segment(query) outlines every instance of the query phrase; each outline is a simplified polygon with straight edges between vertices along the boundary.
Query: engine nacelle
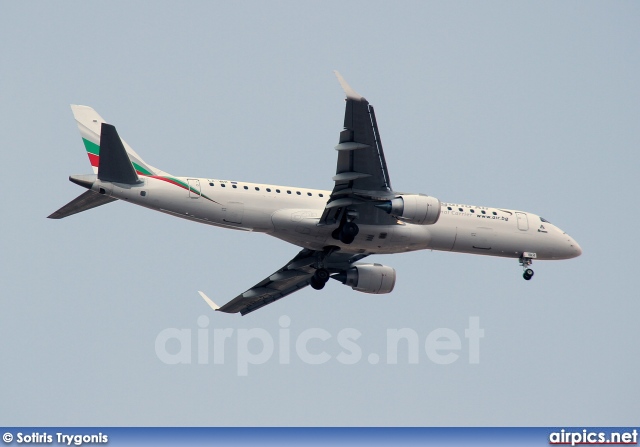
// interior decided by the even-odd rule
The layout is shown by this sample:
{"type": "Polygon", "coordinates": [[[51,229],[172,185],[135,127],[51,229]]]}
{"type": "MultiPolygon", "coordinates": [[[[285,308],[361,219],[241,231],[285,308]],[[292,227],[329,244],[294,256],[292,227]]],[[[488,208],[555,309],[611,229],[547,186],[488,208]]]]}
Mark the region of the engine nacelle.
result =
{"type": "Polygon", "coordinates": [[[377,206],[393,216],[411,223],[421,225],[431,225],[436,223],[440,217],[441,205],[439,199],[430,196],[422,195],[401,195],[388,202],[377,206]]]}
{"type": "Polygon", "coordinates": [[[375,294],[383,294],[390,293],[394,288],[396,277],[396,273],[393,268],[379,264],[354,264],[351,268],[346,271],[346,275],[338,275],[340,280],[346,285],[350,286],[355,290],[366,293],[375,294]]]}

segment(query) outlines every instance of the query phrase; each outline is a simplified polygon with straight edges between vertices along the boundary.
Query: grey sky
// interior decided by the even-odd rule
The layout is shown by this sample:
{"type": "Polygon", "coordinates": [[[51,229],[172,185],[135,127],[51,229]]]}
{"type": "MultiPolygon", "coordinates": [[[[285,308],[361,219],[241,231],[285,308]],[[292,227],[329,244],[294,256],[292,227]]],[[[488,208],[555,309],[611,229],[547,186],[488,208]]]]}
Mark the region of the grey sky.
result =
{"type": "Polygon", "coordinates": [[[640,4],[633,2],[69,2],[0,2],[0,153],[3,172],[0,303],[1,425],[638,425],[638,317],[635,254],[639,247],[637,198],[640,137],[640,4]],[[187,222],[118,202],[58,222],[44,218],[83,191],[66,177],[91,171],[68,104],[92,105],[148,163],[175,174],[331,189],[344,108],[343,93],[331,71],[336,69],[374,105],[394,189],[432,194],[444,201],[520,209],[540,214],[575,237],[585,254],[571,261],[534,263],[536,278],[525,283],[516,261],[433,252],[370,258],[396,268],[399,280],[392,295],[370,296],[332,282],[321,293],[308,289],[244,317],[212,313],[195,292],[202,289],[220,305],[282,266],[299,249],[266,236],[229,231],[187,222]],[[166,328],[185,328],[196,334],[200,315],[209,316],[209,328],[265,328],[277,341],[280,316],[289,316],[292,340],[305,329],[321,328],[333,335],[329,341],[310,343],[310,349],[330,353],[332,360],[322,365],[307,365],[292,354],[291,365],[279,365],[277,354],[264,365],[250,367],[247,377],[238,377],[233,335],[224,365],[196,364],[184,365],[166,365],[155,355],[154,340],[166,328]],[[373,352],[385,358],[387,328],[414,329],[423,344],[430,331],[447,327],[462,337],[460,359],[448,366],[430,362],[422,345],[418,364],[408,364],[403,349],[397,365],[369,364],[366,357],[373,352]],[[336,335],[344,328],[358,329],[363,357],[355,366],[338,363],[336,335]],[[475,315],[485,331],[478,365],[469,365],[464,330],[475,315]]]}

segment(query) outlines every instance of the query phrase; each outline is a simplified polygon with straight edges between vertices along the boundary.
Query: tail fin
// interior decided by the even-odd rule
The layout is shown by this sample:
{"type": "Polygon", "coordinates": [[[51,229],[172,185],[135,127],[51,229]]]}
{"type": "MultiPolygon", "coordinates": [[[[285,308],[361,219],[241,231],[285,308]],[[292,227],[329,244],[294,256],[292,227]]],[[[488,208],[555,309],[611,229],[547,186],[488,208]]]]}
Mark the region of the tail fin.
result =
{"type": "MultiPolygon", "coordinates": [[[[72,110],[76,121],[93,170],[94,174],[98,174],[98,167],[100,163],[100,144],[102,125],[106,121],[92,108],[87,106],[77,105],[71,105],[72,110]]],[[[145,176],[158,175],[166,175],[166,173],[145,163],[139,155],[123,140],[122,141],[124,148],[137,174],[145,176]]]]}
{"type": "Polygon", "coordinates": [[[133,184],[139,182],[139,176],[164,175],[167,174],[145,163],[141,158],[125,141],[121,140],[114,126],[107,124],[103,118],[91,107],[78,105],[71,105],[72,110],[82,137],[94,174],[85,176],[70,176],[69,179],[73,182],[90,190],[85,192],[52,214],[47,218],[60,219],[118,200],[105,194],[103,189],[99,193],[91,190],[93,182],[97,179],[118,183],[133,184]],[[101,146],[103,150],[102,157],[100,153],[101,146]]]}

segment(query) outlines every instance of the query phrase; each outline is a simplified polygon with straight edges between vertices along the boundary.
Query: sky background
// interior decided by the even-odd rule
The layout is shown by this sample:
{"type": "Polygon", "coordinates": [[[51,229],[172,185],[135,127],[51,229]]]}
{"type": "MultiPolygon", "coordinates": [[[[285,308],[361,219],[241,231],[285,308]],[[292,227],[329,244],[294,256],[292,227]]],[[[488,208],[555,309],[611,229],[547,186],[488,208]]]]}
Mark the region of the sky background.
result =
{"type": "Polygon", "coordinates": [[[635,256],[639,246],[638,176],[640,137],[640,4],[636,2],[343,2],[68,2],[0,2],[0,164],[3,176],[0,293],[0,425],[260,425],[408,425],[412,426],[549,425],[638,425],[639,309],[635,256]],[[444,201],[526,210],[543,216],[576,238],[585,252],[579,259],[534,263],[535,279],[524,282],[516,260],[433,252],[371,257],[398,270],[397,286],[391,295],[362,295],[332,280],[321,293],[308,288],[245,317],[213,313],[196,293],[201,289],[221,305],[282,266],[299,250],[271,237],[205,226],[118,202],[56,222],[45,217],[83,192],[66,177],[92,172],[68,104],[92,105],[147,162],[173,174],[331,189],[345,97],[331,70],[336,69],[374,105],[394,189],[430,194],[444,201]],[[264,328],[277,342],[281,316],[290,318],[291,364],[279,364],[277,351],[266,364],[250,366],[247,377],[237,376],[238,329],[264,328]],[[188,329],[193,335],[193,363],[168,366],[156,356],[155,339],[167,328],[188,329]],[[197,364],[198,317],[209,317],[208,330],[234,328],[224,364],[197,364]],[[448,366],[429,361],[423,346],[428,333],[447,327],[462,337],[461,358],[448,366]],[[396,365],[385,364],[386,330],[409,327],[420,336],[419,364],[408,364],[405,347],[396,365]],[[333,357],[323,365],[307,365],[294,354],[297,334],[318,327],[333,335],[327,342],[312,341],[308,349],[333,357]],[[346,327],[361,331],[362,360],[353,366],[337,362],[337,334],[346,327]],[[470,364],[464,331],[471,317],[479,317],[485,336],[480,343],[480,364],[470,364]],[[384,361],[372,366],[368,354],[377,352],[384,361]]]}

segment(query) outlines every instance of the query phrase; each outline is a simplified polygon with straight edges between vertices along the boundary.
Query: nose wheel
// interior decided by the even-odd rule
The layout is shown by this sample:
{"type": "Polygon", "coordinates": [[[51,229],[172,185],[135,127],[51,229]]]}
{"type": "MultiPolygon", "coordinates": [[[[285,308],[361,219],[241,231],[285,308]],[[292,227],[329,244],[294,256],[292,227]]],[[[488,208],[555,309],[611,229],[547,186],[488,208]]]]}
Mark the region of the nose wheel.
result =
{"type": "Polygon", "coordinates": [[[530,267],[532,263],[532,257],[521,256],[519,260],[520,264],[523,268],[524,272],[523,273],[523,278],[528,281],[529,280],[534,276],[534,272],[530,267]]]}

